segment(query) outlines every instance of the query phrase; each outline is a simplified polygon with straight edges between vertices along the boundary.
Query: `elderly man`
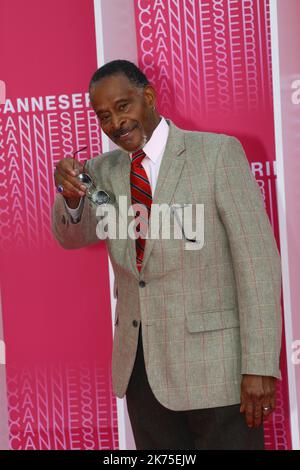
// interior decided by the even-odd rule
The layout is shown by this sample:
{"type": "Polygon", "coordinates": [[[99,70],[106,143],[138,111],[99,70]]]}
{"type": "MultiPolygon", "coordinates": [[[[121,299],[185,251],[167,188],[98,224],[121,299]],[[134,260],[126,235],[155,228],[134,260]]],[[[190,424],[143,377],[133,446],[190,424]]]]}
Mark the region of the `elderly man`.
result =
{"type": "MultiPolygon", "coordinates": [[[[104,133],[117,145],[117,149],[87,161],[85,168],[97,187],[113,196],[112,204],[118,216],[120,211],[119,198],[125,195],[130,203],[146,208],[144,220],[136,210],[136,238],[108,237],[106,241],[115,276],[117,301],[112,366],[113,392],[121,399],[125,395],[137,449],[262,449],[264,445],[262,421],[275,409],[275,381],[280,377],[279,362],[281,338],[281,320],[280,297],[281,282],[280,263],[276,244],[259,189],[252,175],[241,144],[236,138],[221,134],[183,131],[156,111],[156,93],[144,74],[133,63],[123,60],[115,60],[98,69],[93,76],[89,87],[91,103],[104,133]],[[204,245],[194,250],[197,239],[188,237],[182,227],[182,237],[145,237],[145,224],[150,229],[154,204],[166,204],[174,209],[170,213],[172,228],[180,210],[202,204],[204,208],[204,245]]],[[[55,171],[55,183],[60,193],[56,197],[53,210],[53,233],[64,248],[78,248],[98,242],[96,206],[86,195],[86,187],[77,179],[84,167],[72,158],[64,158],[58,164],[55,171]]]]}

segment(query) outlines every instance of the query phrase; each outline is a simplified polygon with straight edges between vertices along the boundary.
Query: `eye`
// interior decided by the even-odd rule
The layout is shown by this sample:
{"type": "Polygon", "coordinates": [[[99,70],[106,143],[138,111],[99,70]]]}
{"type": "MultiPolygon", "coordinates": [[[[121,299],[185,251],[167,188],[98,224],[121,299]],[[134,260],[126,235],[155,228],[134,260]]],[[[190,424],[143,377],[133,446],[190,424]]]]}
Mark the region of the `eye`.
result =
{"type": "Polygon", "coordinates": [[[107,116],[99,116],[99,119],[101,123],[106,122],[109,118],[108,114],[107,116]]]}
{"type": "Polygon", "coordinates": [[[122,111],[126,111],[128,109],[129,105],[129,103],[122,103],[119,107],[120,110],[122,111]]]}

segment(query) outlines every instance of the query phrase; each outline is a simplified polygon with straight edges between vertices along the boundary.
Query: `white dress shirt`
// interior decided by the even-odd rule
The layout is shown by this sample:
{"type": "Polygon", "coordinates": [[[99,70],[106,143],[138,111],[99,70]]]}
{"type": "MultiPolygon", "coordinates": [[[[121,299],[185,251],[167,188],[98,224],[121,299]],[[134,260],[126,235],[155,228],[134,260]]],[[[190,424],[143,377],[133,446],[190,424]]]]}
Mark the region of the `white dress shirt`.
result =
{"type": "MultiPolygon", "coordinates": [[[[159,123],[153,132],[151,137],[145,145],[143,149],[146,155],[143,160],[142,163],[148,177],[152,192],[152,198],[155,191],[160,167],[162,159],[165,149],[169,133],[169,126],[166,121],[162,116],[159,123]]],[[[82,202],[83,198],[81,198],[80,202],[77,208],[73,209],[69,207],[65,202],[66,207],[72,218],[75,223],[79,221],[81,215],[82,207],[82,202]]],[[[133,153],[130,153],[130,159],[133,153]]]]}

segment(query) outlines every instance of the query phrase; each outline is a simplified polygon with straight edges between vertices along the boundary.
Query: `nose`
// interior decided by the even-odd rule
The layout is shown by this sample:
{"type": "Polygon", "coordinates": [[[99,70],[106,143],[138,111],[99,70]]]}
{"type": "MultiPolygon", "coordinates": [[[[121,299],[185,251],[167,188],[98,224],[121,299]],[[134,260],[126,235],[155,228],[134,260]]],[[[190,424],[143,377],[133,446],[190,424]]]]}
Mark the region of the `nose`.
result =
{"type": "Polygon", "coordinates": [[[125,124],[126,120],[121,116],[114,115],[113,117],[112,115],[112,129],[113,133],[114,133],[118,132],[121,128],[125,127],[125,124]]]}

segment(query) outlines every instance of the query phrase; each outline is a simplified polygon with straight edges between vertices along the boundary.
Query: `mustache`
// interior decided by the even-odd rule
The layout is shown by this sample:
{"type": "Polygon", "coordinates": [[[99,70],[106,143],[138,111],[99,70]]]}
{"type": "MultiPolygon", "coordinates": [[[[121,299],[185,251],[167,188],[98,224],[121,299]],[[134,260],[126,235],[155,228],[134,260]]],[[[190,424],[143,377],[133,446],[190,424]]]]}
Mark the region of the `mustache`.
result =
{"type": "Polygon", "coordinates": [[[122,135],[127,133],[133,130],[137,127],[138,127],[138,124],[135,124],[133,127],[129,128],[122,128],[115,132],[114,134],[114,138],[118,138],[122,135]]]}

